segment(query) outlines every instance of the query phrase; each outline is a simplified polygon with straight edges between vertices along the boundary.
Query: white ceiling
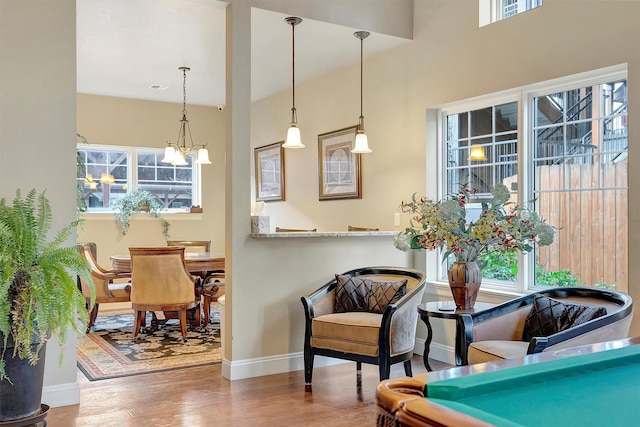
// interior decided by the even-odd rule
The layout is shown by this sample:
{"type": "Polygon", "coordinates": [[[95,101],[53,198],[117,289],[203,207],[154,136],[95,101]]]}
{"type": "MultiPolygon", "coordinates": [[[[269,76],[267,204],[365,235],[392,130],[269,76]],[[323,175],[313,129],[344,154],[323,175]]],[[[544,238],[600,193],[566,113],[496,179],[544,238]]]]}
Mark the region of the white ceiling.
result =
{"type": "MultiPolygon", "coordinates": [[[[168,102],[182,103],[182,73],[178,68],[185,65],[191,68],[187,73],[187,104],[206,105],[225,105],[225,23],[226,3],[212,0],[77,0],[77,92],[84,93],[168,102]],[[166,86],[166,90],[150,90],[151,85],[166,86]]],[[[252,15],[252,99],[256,100],[291,88],[291,26],[283,20],[287,15],[253,8],[252,15]]],[[[359,61],[360,41],[353,36],[353,32],[366,29],[345,27],[303,18],[303,22],[295,27],[296,57],[296,84],[312,79],[328,72],[359,61]]],[[[364,58],[405,43],[409,40],[375,33],[364,41],[364,58]]]]}

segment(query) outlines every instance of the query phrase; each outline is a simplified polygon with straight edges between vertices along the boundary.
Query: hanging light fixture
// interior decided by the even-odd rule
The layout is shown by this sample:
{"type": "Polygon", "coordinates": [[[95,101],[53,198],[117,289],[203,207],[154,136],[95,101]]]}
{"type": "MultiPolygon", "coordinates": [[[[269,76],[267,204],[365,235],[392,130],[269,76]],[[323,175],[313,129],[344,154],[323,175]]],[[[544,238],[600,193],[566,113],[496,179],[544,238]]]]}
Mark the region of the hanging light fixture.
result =
{"type": "Polygon", "coordinates": [[[205,144],[201,145],[194,145],[192,138],[188,118],[187,120],[186,99],[186,71],[190,71],[190,67],[179,67],[183,72],[183,101],[182,118],[180,121],[178,140],[175,144],[169,143],[165,148],[164,157],[160,162],[181,166],[187,165],[186,157],[193,151],[197,150],[197,156],[196,163],[203,164],[211,164],[208,155],[208,151],[205,144]],[[190,144],[187,147],[187,131],[190,144]]]}
{"type": "Polygon", "coordinates": [[[354,149],[350,152],[355,153],[371,153],[372,151],[368,145],[368,139],[364,127],[363,104],[363,40],[371,34],[366,31],[359,31],[354,33],[354,36],[360,40],[360,60],[361,64],[360,71],[360,110],[359,123],[357,128],[354,149]]]}
{"type": "Polygon", "coordinates": [[[292,27],[292,97],[291,120],[290,126],[287,132],[286,140],[282,147],[289,148],[304,148],[305,146],[301,143],[300,130],[297,126],[297,114],[295,106],[295,26],[302,22],[302,19],[298,17],[288,17],[284,19],[292,27]]]}

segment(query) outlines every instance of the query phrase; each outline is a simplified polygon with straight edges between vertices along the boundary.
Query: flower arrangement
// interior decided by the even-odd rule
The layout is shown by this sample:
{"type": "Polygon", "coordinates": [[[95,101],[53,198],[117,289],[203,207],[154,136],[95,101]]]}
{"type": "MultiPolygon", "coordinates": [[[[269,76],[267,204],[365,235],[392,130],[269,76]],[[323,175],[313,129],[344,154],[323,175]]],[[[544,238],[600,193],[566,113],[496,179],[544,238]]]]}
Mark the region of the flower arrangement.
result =
{"type": "Polygon", "coordinates": [[[475,261],[481,256],[492,251],[509,252],[517,251],[530,252],[536,244],[541,246],[550,245],[554,237],[554,228],[548,224],[535,212],[511,202],[509,191],[505,185],[499,184],[492,190],[492,200],[488,203],[482,203],[482,211],[477,221],[466,223],[466,206],[478,192],[465,185],[455,194],[436,202],[424,197],[417,198],[414,193],[411,202],[403,202],[400,206],[402,212],[414,214],[409,226],[395,237],[394,246],[401,250],[417,249],[434,250],[439,248],[444,250],[444,260],[453,255],[458,262],[466,262],[475,261]]]}

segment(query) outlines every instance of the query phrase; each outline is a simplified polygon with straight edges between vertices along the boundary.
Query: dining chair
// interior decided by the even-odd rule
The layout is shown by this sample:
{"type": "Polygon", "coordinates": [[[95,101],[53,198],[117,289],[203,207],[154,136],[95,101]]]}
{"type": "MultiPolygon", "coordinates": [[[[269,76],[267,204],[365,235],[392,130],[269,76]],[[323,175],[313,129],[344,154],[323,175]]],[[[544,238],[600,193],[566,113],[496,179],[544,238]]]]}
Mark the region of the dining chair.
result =
{"type": "Polygon", "coordinates": [[[224,295],[225,289],[225,273],[222,269],[221,271],[211,272],[208,275],[204,284],[202,292],[204,319],[203,323],[205,327],[208,325],[210,317],[210,311],[211,303],[218,301],[218,299],[224,295]]]}
{"type": "Polygon", "coordinates": [[[316,232],[317,230],[316,228],[312,229],[293,229],[276,227],[276,232],[316,232]]]}
{"type": "MultiPolygon", "coordinates": [[[[99,305],[103,303],[130,302],[131,283],[130,281],[131,275],[128,273],[121,273],[108,270],[101,267],[96,260],[97,247],[94,242],[81,243],[78,247],[79,251],[83,254],[91,269],[91,277],[95,290],[95,302],[89,314],[89,321],[87,327],[87,334],[93,326],[98,313],[99,305]]],[[[82,278],[78,276],[78,283],[82,293],[87,302],[87,308],[90,308],[91,294],[91,288],[82,278]]]]}
{"type": "Polygon", "coordinates": [[[358,227],[349,225],[348,227],[348,231],[379,231],[379,228],[374,228],[358,227]]]}
{"type": "Polygon", "coordinates": [[[184,258],[185,247],[139,247],[129,249],[131,257],[132,275],[131,301],[135,317],[134,329],[133,334],[135,338],[144,322],[147,311],[177,312],[183,338],[187,336],[187,310],[195,311],[195,323],[200,326],[200,315],[199,296],[196,292],[196,285],[199,278],[190,274],[187,269],[184,258]]]}
{"type": "Polygon", "coordinates": [[[211,240],[167,240],[167,246],[184,246],[187,252],[191,252],[196,251],[192,249],[199,249],[204,252],[210,252],[211,246],[211,240]]]}

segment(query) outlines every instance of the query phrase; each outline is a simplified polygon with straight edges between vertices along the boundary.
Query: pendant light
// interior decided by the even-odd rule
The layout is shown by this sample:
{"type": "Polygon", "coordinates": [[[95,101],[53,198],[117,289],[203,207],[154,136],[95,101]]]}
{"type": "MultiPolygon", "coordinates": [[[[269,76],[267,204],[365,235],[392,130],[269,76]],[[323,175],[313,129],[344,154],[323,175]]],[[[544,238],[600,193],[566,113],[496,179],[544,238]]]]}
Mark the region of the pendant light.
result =
{"type": "Polygon", "coordinates": [[[470,159],[473,161],[486,161],[487,159],[484,148],[483,146],[473,145],[472,144],[470,151],[470,159]]]}
{"type": "Polygon", "coordinates": [[[363,40],[371,34],[366,31],[359,31],[354,33],[354,36],[360,40],[360,60],[361,64],[360,71],[360,110],[359,123],[357,128],[354,149],[350,152],[355,153],[371,153],[372,151],[368,145],[368,139],[364,127],[363,104],[363,40]]]}
{"type": "Polygon", "coordinates": [[[182,118],[180,121],[178,140],[175,144],[169,143],[165,148],[164,157],[161,162],[166,163],[170,163],[175,166],[182,166],[189,165],[185,158],[193,151],[197,151],[197,158],[196,163],[201,164],[211,164],[208,155],[208,151],[205,144],[201,145],[194,145],[187,117],[186,102],[186,71],[190,71],[190,67],[178,67],[183,73],[183,101],[182,118]],[[188,133],[190,145],[187,145],[187,133],[188,133]]]}
{"type": "Polygon", "coordinates": [[[286,148],[304,148],[305,146],[301,143],[300,130],[297,126],[297,114],[295,106],[295,26],[301,23],[302,19],[298,17],[288,17],[284,20],[291,26],[292,32],[292,97],[291,120],[290,126],[287,133],[286,141],[282,146],[286,148]]]}

